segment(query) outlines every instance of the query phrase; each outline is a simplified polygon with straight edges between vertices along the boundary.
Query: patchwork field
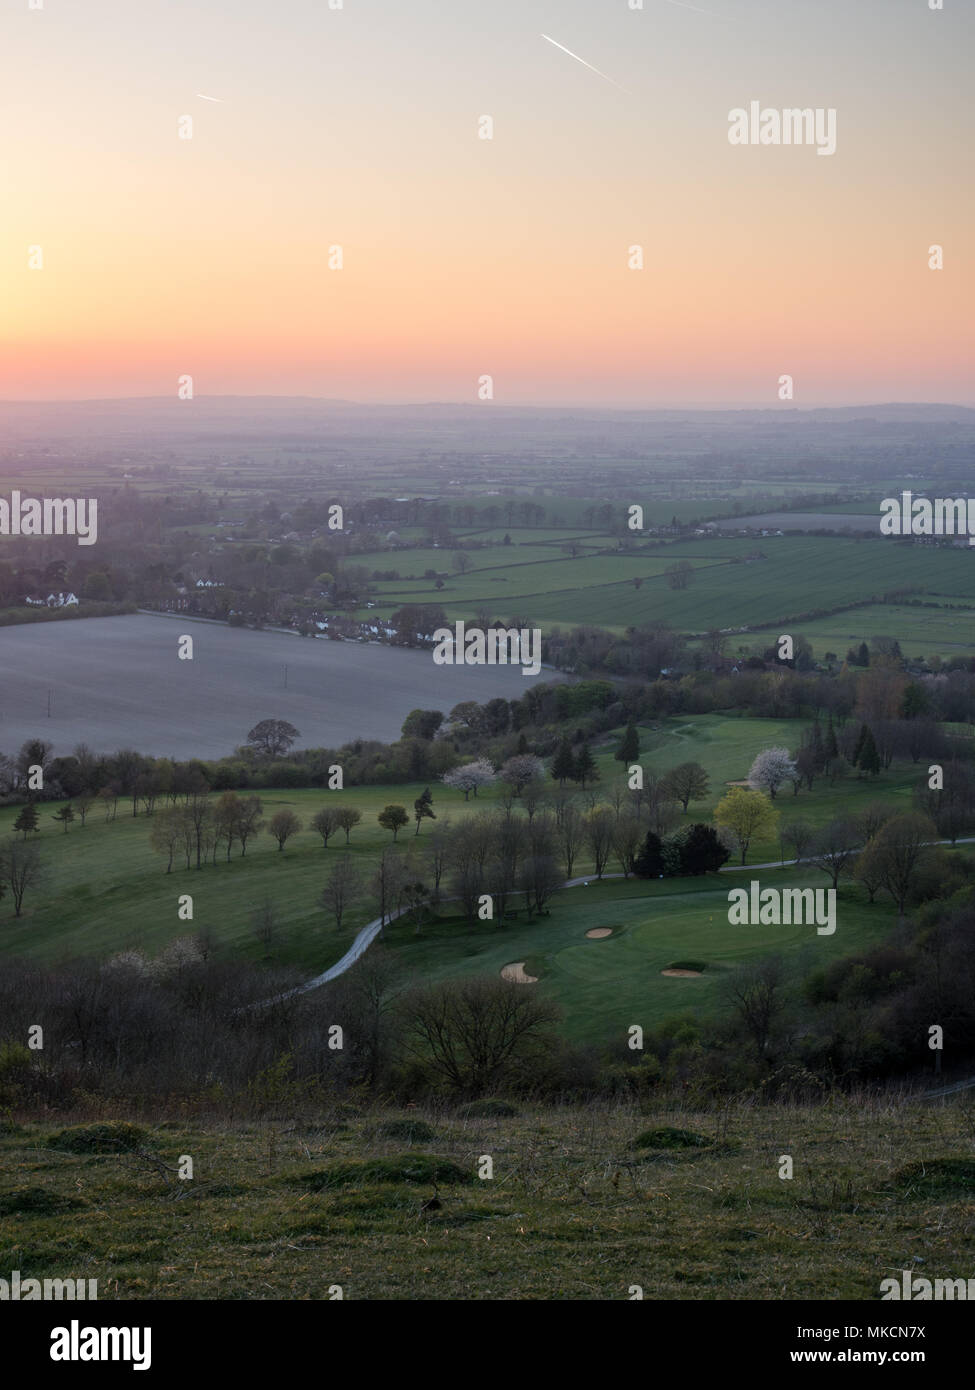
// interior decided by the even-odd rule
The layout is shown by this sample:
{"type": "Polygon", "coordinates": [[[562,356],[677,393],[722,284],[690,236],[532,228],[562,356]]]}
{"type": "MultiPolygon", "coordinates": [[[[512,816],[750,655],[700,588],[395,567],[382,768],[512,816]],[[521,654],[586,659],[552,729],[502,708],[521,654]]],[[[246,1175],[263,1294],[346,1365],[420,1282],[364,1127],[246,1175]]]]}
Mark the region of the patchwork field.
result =
{"type": "Polygon", "coordinates": [[[885,594],[909,590],[933,603],[958,604],[975,601],[975,554],[966,549],[947,549],[843,537],[794,536],[751,538],[722,536],[677,540],[653,549],[638,544],[624,553],[606,553],[617,541],[596,531],[577,535],[578,555],[561,553],[570,536],[543,540],[528,531],[515,531],[512,545],[468,551],[471,567],[464,575],[452,570],[450,553],[442,550],[376,552],[356,559],[372,569],[419,575],[428,567],[442,572],[443,588],[437,591],[433,580],[376,581],[372,609],[359,609],[357,617],[378,613],[385,618],[403,602],[440,603],[451,620],[472,618],[483,608],[502,620],[515,613],[546,629],[588,623],[621,632],[631,625],[662,620],[683,633],[701,633],[715,626],[725,629],[759,628],[815,610],[860,605],[833,617],[796,622],[798,631],[855,632],[857,643],[876,634],[900,633],[905,611],[907,641],[920,643],[916,654],[946,656],[975,649],[975,635],[955,627],[951,609],[912,610],[869,603],[885,594]],[[695,570],[685,590],[672,590],[665,571],[678,560],[687,560],[695,570]],[[941,620],[925,632],[921,612],[941,620]]]}
{"type": "Polygon", "coordinates": [[[969,655],[975,652],[975,607],[954,606],[961,600],[953,600],[951,607],[932,608],[907,605],[868,605],[824,618],[796,624],[796,632],[809,640],[815,657],[822,659],[827,652],[834,652],[842,661],[849,647],[877,636],[896,636],[904,655],[911,657],[969,655]]]}

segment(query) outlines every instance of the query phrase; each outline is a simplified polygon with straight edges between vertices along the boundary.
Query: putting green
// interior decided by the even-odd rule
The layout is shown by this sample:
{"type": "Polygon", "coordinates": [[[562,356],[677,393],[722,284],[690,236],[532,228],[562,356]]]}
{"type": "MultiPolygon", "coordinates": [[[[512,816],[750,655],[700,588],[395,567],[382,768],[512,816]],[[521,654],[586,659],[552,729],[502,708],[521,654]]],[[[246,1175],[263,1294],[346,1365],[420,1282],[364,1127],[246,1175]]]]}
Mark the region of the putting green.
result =
{"type": "MultiPolygon", "coordinates": [[[[564,890],[551,902],[551,916],[529,922],[523,916],[501,928],[489,922],[470,926],[455,918],[427,925],[418,938],[407,925],[395,924],[386,931],[386,945],[419,979],[436,980],[471,974],[497,974],[512,961],[525,961],[528,973],[542,976],[536,989],[563,1007],[565,1033],[574,1040],[597,1042],[623,1035],[634,1022],[648,1028],[690,1009],[696,1018],[717,1017],[723,1010],[721,984],[734,966],[780,953],[795,980],[829,960],[855,951],[885,936],[895,922],[895,912],[883,903],[869,905],[857,889],[841,888],[837,906],[837,930],[833,936],[818,936],[815,926],[731,926],[728,921],[728,889],[747,885],[753,876],[746,871],[693,880],[609,881],[564,890]],[[706,961],[708,970],[702,977],[663,977],[662,972],[681,959],[706,961]],[[604,925],[608,917],[620,924],[596,948],[585,932],[604,925]]],[[[823,874],[775,869],[754,874],[763,886],[824,887],[823,874]]]]}

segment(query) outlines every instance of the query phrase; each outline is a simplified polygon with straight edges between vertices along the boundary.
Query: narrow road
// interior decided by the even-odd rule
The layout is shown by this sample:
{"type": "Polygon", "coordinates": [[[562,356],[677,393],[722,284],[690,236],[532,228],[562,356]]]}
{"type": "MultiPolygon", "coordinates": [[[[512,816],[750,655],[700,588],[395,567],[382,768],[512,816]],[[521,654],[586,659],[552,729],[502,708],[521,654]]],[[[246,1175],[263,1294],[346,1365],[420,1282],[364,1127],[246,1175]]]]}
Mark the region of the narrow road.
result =
{"type": "MultiPolygon", "coordinates": [[[[327,983],[345,972],[359,959],[381,930],[383,925],[382,919],[376,918],[358,932],[349,949],[337,963],[301,986],[296,992],[303,993],[327,983]]],[[[392,914],[390,920],[399,914],[392,914]]]]}
{"type": "MultiPolygon", "coordinates": [[[[788,866],[814,862],[812,858],[808,856],[801,859],[794,859],[742,865],[725,865],[718,871],[723,872],[739,872],[757,869],[775,869],[788,866]]],[[[954,846],[975,843],[975,837],[960,837],[954,841],[947,839],[929,842],[934,845],[941,845],[954,846]]],[[[844,853],[851,851],[838,851],[844,853]]]]}
{"type": "MultiPolygon", "coordinates": [[[[319,987],[343,974],[360,958],[382,929],[384,923],[381,918],[376,918],[358,932],[347,952],[330,968],[308,981],[288,991],[254,1003],[243,1009],[259,1008],[294,997],[319,987]]],[[[386,919],[386,925],[407,910],[401,908],[399,912],[390,913],[386,919]]]]}

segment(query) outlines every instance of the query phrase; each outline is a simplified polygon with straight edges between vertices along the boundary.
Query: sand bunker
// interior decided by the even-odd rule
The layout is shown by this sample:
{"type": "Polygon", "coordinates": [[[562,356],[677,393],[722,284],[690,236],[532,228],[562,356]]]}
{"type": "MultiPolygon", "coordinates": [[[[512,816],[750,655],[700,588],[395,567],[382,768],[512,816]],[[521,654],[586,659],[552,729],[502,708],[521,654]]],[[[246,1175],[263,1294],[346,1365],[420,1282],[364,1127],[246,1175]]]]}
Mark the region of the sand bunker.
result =
{"type": "Polygon", "coordinates": [[[524,970],[524,961],[506,965],[502,968],[500,973],[502,978],[509,981],[520,984],[525,984],[536,983],[538,978],[526,974],[524,970]]]}
{"type": "Polygon", "coordinates": [[[702,971],[669,968],[661,971],[662,975],[670,977],[701,977],[702,971]]]}
{"type": "Polygon", "coordinates": [[[604,927],[589,929],[585,934],[587,938],[596,939],[601,939],[612,935],[614,928],[604,927]]]}

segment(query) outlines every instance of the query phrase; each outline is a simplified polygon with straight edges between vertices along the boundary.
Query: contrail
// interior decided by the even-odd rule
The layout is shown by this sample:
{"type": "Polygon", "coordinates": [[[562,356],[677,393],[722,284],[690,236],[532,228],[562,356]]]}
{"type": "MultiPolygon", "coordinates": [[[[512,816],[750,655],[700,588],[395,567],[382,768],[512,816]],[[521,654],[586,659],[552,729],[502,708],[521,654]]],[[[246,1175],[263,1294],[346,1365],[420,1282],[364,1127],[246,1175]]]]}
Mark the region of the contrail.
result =
{"type": "Polygon", "coordinates": [[[730,17],[718,14],[717,13],[684,3],[680,0],[665,0],[665,2],[683,8],[714,17],[725,19],[730,17]]]}
{"type": "Polygon", "coordinates": [[[541,33],[541,37],[583,65],[620,90],[630,94],[626,89],[595,67],[547,35],[541,33]]]}
{"type": "Polygon", "coordinates": [[[213,98],[213,97],[198,93],[195,95],[200,99],[202,99],[222,104],[222,99],[213,98]]]}

